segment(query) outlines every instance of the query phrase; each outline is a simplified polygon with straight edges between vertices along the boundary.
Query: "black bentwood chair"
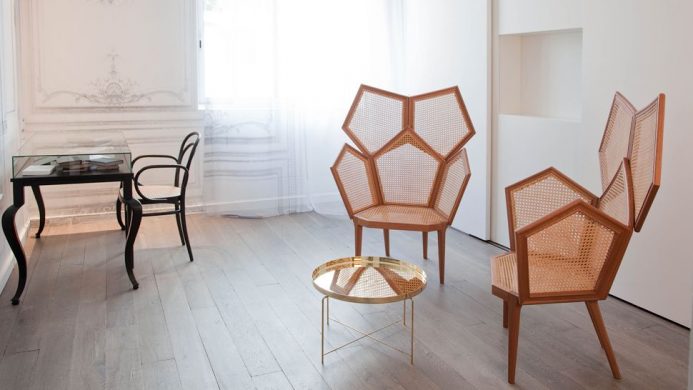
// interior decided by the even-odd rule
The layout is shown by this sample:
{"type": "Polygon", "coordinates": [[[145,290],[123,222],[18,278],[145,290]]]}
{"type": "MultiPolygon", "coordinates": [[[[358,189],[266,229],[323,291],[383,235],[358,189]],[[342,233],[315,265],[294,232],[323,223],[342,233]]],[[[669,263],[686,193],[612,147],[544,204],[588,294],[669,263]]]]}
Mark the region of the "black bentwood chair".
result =
{"type": "MultiPolygon", "coordinates": [[[[144,205],[151,204],[170,204],[174,206],[174,210],[162,211],[143,212],[142,217],[175,214],[180,238],[182,245],[186,245],[190,261],[194,261],[186,225],[185,206],[185,199],[190,167],[200,139],[199,132],[192,132],[184,138],[179,151],[178,157],[167,155],[141,155],[132,160],[133,171],[137,161],[148,158],[167,159],[175,160],[175,164],[163,164],[147,165],[136,171],[134,178],[134,196],[144,205]],[[145,185],[140,182],[140,176],[146,171],[155,169],[175,169],[173,185],[145,185]]],[[[125,224],[121,217],[121,210],[123,203],[123,193],[121,188],[116,204],[116,211],[118,222],[125,231],[130,221],[129,211],[125,208],[125,224]]]]}

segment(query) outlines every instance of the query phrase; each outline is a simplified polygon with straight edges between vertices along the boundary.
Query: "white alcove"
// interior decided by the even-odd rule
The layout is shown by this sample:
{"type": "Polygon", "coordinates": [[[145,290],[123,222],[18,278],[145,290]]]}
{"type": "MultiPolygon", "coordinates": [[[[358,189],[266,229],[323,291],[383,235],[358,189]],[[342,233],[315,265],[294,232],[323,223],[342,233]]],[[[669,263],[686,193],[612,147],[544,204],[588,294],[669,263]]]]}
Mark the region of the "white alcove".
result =
{"type": "Polygon", "coordinates": [[[500,114],[506,114],[563,119],[573,121],[580,121],[582,113],[581,97],[582,71],[582,29],[572,29],[543,32],[499,35],[499,94],[500,114]]]}

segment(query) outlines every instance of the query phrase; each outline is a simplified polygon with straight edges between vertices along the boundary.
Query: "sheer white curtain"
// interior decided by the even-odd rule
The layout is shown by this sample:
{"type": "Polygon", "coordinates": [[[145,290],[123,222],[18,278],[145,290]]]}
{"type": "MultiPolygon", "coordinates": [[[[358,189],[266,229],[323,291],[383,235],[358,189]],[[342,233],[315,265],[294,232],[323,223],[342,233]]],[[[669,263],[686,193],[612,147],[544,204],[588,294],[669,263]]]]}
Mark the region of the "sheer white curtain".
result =
{"type": "Polygon", "coordinates": [[[329,168],[346,138],[340,128],[359,85],[363,83],[385,88],[396,88],[400,84],[402,49],[401,0],[206,0],[204,12],[203,52],[201,82],[201,99],[206,111],[204,167],[205,202],[209,211],[248,216],[266,216],[317,209],[322,212],[340,212],[342,207],[329,168]]]}

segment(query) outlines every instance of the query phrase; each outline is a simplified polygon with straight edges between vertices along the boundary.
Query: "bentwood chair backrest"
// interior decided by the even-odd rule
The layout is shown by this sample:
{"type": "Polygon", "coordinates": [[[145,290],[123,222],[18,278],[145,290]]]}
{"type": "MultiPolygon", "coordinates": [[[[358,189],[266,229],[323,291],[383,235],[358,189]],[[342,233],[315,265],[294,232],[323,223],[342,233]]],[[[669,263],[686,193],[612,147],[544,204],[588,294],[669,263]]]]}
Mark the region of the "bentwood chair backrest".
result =
{"type": "MultiPolygon", "coordinates": [[[[200,134],[197,132],[192,132],[186,136],[182,142],[179,151],[177,162],[185,167],[189,170],[191,166],[194,156],[200,140],[200,134]]],[[[180,169],[176,169],[176,172],[174,184],[175,186],[179,186],[179,184],[184,187],[188,183],[180,183],[180,169]]],[[[187,174],[185,177],[187,178],[187,174]]]]}

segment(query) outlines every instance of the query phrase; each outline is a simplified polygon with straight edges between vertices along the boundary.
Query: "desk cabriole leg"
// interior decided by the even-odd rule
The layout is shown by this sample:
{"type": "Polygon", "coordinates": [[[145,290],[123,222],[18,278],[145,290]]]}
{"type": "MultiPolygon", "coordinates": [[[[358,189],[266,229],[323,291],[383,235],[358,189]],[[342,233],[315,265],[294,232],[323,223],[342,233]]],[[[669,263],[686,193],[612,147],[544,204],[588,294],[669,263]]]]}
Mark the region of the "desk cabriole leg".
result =
{"type": "Polygon", "coordinates": [[[35,238],[39,238],[44,228],[45,224],[45,207],[39,185],[32,185],[31,187],[36,201],[39,213],[39,227],[37,233],[35,234],[35,238]]]}
{"type": "Polygon", "coordinates": [[[134,245],[140,225],[142,217],[142,207],[138,200],[130,199],[126,201],[130,215],[130,220],[128,226],[125,253],[125,263],[128,276],[133,286],[133,289],[138,289],[139,285],[134,275],[133,268],[134,270],[134,245]]]}
{"type": "Polygon", "coordinates": [[[2,216],[2,225],[5,236],[17,262],[19,275],[18,280],[18,285],[14,296],[11,300],[13,305],[18,305],[20,296],[21,296],[26,284],[27,274],[27,270],[26,257],[16,230],[15,221],[15,217],[17,212],[21,206],[10,205],[2,216]]]}

